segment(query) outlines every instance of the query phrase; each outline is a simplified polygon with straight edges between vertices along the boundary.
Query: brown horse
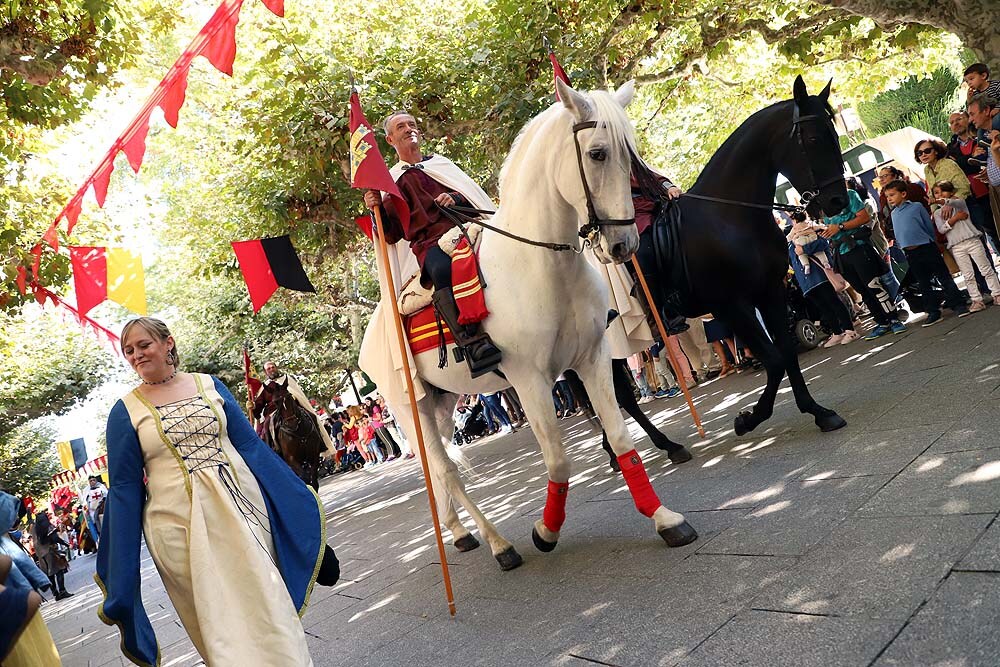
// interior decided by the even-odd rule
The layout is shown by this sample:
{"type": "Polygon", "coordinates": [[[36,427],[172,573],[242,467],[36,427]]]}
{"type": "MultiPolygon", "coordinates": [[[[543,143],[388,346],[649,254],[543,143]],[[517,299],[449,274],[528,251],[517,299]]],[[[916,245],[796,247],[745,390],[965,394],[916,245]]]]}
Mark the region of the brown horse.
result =
{"type": "Polygon", "coordinates": [[[271,447],[302,480],[318,491],[320,458],[325,446],[319,431],[321,427],[313,413],[300,405],[288,391],[287,380],[279,385],[265,385],[255,401],[253,415],[263,417],[259,431],[262,440],[271,447]]]}

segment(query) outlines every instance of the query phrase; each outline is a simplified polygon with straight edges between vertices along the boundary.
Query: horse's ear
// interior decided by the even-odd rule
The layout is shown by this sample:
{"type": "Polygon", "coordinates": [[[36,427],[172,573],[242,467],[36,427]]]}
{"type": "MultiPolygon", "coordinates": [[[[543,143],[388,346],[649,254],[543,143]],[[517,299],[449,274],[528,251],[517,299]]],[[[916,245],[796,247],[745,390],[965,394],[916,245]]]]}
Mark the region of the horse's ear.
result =
{"type": "Polygon", "coordinates": [[[798,75],[795,80],[793,87],[793,97],[795,101],[800,107],[804,106],[808,98],[808,94],[805,83],[801,75],[798,75]]]}
{"type": "Polygon", "coordinates": [[[591,114],[591,106],[585,95],[576,91],[563,81],[557,78],[556,81],[556,87],[559,98],[565,107],[572,112],[577,121],[587,120],[591,114]]]}
{"type": "Polygon", "coordinates": [[[832,87],[832,77],[825,87],[818,96],[821,102],[825,104],[828,102],[832,87]]]}
{"type": "Polygon", "coordinates": [[[621,85],[613,94],[614,99],[625,109],[630,104],[634,97],[635,91],[635,83],[634,79],[621,85]]]}

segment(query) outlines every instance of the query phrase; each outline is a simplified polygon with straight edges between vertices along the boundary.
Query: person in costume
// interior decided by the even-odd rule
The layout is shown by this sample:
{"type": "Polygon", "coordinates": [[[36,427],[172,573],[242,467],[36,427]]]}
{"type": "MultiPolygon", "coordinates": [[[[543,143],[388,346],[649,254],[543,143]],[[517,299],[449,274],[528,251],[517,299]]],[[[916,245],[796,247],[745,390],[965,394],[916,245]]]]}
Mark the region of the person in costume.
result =
{"type": "Polygon", "coordinates": [[[107,494],[107,488],[103,483],[99,476],[90,476],[88,482],[89,486],[84,496],[87,507],[88,516],[88,520],[93,530],[94,535],[99,541],[100,535],[100,528],[101,520],[104,510],[105,499],[107,494]]]}
{"type": "Polygon", "coordinates": [[[473,378],[497,369],[502,354],[478,323],[460,325],[458,308],[453,290],[451,257],[438,245],[442,237],[457,225],[442,212],[442,208],[456,205],[484,209],[493,209],[489,197],[454,163],[441,155],[424,155],[420,149],[421,133],[413,116],[407,113],[393,113],[384,123],[387,141],[395,150],[400,160],[390,171],[410,209],[409,221],[400,220],[393,206],[386,207],[379,192],[372,190],[366,192],[364,200],[368,209],[381,208],[387,244],[393,244],[404,238],[410,243],[421,270],[421,283],[434,287],[433,302],[436,310],[452,332],[459,347],[463,347],[473,378]]]}
{"type": "Polygon", "coordinates": [[[142,534],[165,588],[196,650],[210,667],[285,666],[312,665],[299,615],[303,612],[314,584],[333,585],[339,577],[339,567],[332,549],[325,545],[325,512],[316,494],[257,436],[235,398],[219,379],[204,374],[180,372],[178,348],[165,323],[145,316],[128,322],[121,335],[122,353],[143,382],[114,405],[107,421],[109,484],[95,577],[105,596],[98,613],[103,622],[119,626],[124,655],[137,665],[159,665],[158,644],[141,599],[140,540],[142,534]]]}
{"type": "MultiPolygon", "coordinates": [[[[287,383],[287,389],[296,402],[316,418],[318,430],[326,451],[324,455],[328,457],[336,455],[336,448],[328,431],[324,428],[315,408],[298,383],[292,376],[284,372],[272,361],[267,361],[263,366],[267,380],[263,382],[254,396],[255,400],[263,392],[265,387],[272,392],[279,386],[287,383]]],[[[254,414],[255,418],[261,420],[260,433],[266,433],[273,427],[270,418],[273,413],[266,412],[270,407],[265,404],[260,414],[254,414]]],[[[272,442],[275,434],[271,432],[272,442]]]]}
{"type": "Polygon", "coordinates": [[[652,170],[641,159],[633,157],[631,183],[636,225],[640,241],[635,257],[645,277],[656,307],[663,315],[663,323],[669,335],[682,333],[689,328],[685,319],[671,302],[669,293],[665,289],[659,272],[653,237],[653,222],[659,214],[666,201],[681,197],[682,191],[665,177],[652,170]]]}
{"type": "Polygon", "coordinates": [[[73,593],[67,592],[63,578],[68,568],[68,561],[58,548],[61,546],[68,550],[70,546],[59,537],[56,526],[52,524],[47,512],[43,510],[36,515],[31,532],[35,547],[36,558],[40,569],[46,574],[50,582],[56,600],[72,597],[73,593]]]}

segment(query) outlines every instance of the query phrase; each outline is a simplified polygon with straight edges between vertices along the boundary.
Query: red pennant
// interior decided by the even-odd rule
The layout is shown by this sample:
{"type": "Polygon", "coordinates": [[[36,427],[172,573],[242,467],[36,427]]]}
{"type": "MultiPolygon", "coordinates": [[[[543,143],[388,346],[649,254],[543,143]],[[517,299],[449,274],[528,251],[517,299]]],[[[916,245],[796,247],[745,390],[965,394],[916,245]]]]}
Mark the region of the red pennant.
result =
{"type": "Polygon", "coordinates": [[[59,247],[58,234],[58,225],[59,219],[57,218],[49,227],[42,238],[55,252],[58,252],[59,247]]]}
{"type": "MultiPolygon", "coordinates": [[[[571,86],[572,85],[569,78],[564,71],[557,59],[553,51],[549,48],[549,58],[553,68],[553,81],[554,87],[556,81],[560,79],[566,84],[571,86]]],[[[557,102],[559,100],[558,89],[557,88],[555,94],[557,102]]]]}
{"type": "Polygon", "coordinates": [[[94,307],[107,299],[108,281],[107,274],[106,247],[69,247],[78,310],[81,315],[85,315],[94,307]]]}
{"type": "Polygon", "coordinates": [[[159,106],[163,109],[165,121],[172,127],[176,129],[178,123],[179,111],[185,100],[188,81],[189,63],[177,75],[164,94],[159,106]]]}
{"type": "Polygon", "coordinates": [[[356,224],[369,239],[373,241],[373,223],[370,214],[356,217],[355,220],[356,224]]]}
{"type": "Polygon", "coordinates": [[[23,266],[18,266],[16,270],[17,272],[16,282],[18,289],[22,295],[26,295],[27,269],[23,266]]]}
{"type": "Polygon", "coordinates": [[[32,268],[33,279],[36,281],[39,279],[40,259],[42,252],[42,245],[37,244],[31,249],[31,253],[34,257],[32,268]]]}
{"type": "Polygon", "coordinates": [[[41,288],[36,286],[33,290],[33,293],[37,302],[41,305],[44,306],[46,298],[46,292],[41,288]]]}
{"type": "MultiPolygon", "coordinates": [[[[355,188],[376,190],[387,193],[404,230],[408,230],[410,213],[408,207],[391,175],[381,154],[373,131],[362,110],[357,92],[352,90],[350,98],[349,127],[350,137],[351,186],[355,188]]],[[[371,238],[370,223],[366,234],[371,238]]],[[[359,221],[359,225],[365,232],[365,228],[359,221]]]]}
{"type": "Polygon", "coordinates": [[[279,17],[284,17],[284,0],[262,0],[263,4],[274,14],[279,17]]]}
{"type": "Polygon", "coordinates": [[[223,2],[209,21],[202,30],[202,34],[210,35],[208,41],[201,50],[199,54],[204,56],[220,71],[230,76],[233,76],[233,64],[235,60],[236,50],[235,30],[239,19],[239,13],[243,0],[236,0],[236,2],[223,2]]]}
{"type": "Polygon", "coordinates": [[[114,149],[110,157],[106,157],[106,161],[93,176],[92,185],[95,198],[99,206],[103,209],[105,202],[111,176],[114,169],[113,156],[118,152],[114,149]]]}
{"type": "Polygon", "coordinates": [[[77,193],[69,203],[66,208],[64,214],[67,221],[67,235],[71,234],[78,220],[82,206],[82,193],[77,193]]]}
{"type": "Polygon", "coordinates": [[[130,126],[135,128],[130,137],[123,142],[122,150],[126,155],[130,165],[137,174],[139,172],[146,149],[146,138],[149,128],[149,115],[147,111],[144,117],[140,117],[135,124],[130,126]]]}

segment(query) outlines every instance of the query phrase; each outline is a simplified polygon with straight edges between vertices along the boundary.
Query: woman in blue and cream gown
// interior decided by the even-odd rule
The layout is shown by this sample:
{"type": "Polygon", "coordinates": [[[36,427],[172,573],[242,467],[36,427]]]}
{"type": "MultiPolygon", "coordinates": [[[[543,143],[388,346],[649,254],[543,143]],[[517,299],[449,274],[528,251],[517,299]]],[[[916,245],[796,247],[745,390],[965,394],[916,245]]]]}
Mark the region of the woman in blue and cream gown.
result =
{"type": "Polygon", "coordinates": [[[140,596],[140,538],[142,534],[166,590],[191,641],[209,667],[312,665],[300,619],[315,581],[332,586],[340,572],[334,554],[325,544],[325,517],[319,498],[259,439],[227,388],[212,376],[178,372],[179,354],[165,323],[149,317],[128,322],[121,336],[122,351],[143,382],[114,406],[108,418],[107,439],[110,484],[95,576],[106,597],[99,611],[102,621],[120,627],[124,655],[137,665],[159,665],[159,648],[140,596]]]}

